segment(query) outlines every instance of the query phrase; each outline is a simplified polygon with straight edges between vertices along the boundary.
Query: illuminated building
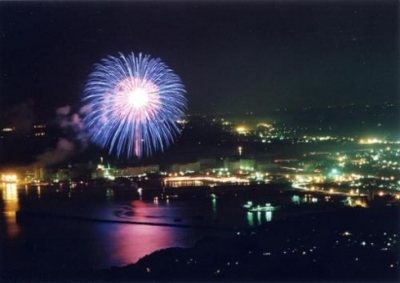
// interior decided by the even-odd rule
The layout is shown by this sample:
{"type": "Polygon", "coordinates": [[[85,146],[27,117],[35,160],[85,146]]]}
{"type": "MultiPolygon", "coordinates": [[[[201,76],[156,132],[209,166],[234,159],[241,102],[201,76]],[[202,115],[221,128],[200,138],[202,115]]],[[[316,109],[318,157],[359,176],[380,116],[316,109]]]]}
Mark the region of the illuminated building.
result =
{"type": "Polygon", "coordinates": [[[16,129],[14,128],[16,127],[6,127],[2,129],[0,133],[0,137],[1,139],[6,138],[13,135],[16,129]]]}
{"type": "Polygon", "coordinates": [[[44,124],[35,124],[33,127],[33,136],[36,137],[42,137],[46,135],[46,125],[44,124]]]}
{"type": "Polygon", "coordinates": [[[199,172],[200,170],[200,162],[198,161],[194,162],[188,163],[182,163],[172,164],[170,167],[168,171],[173,172],[185,172],[190,171],[199,172]]]}
{"type": "Polygon", "coordinates": [[[152,164],[154,165],[147,165],[139,166],[129,167],[118,169],[115,170],[115,176],[122,177],[126,177],[131,176],[144,174],[146,173],[159,172],[159,165],[152,164]]]}
{"type": "Polygon", "coordinates": [[[253,159],[247,159],[241,158],[237,159],[229,158],[224,160],[224,167],[228,169],[228,171],[233,172],[241,170],[249,171],[253,171],[255,169],[256,165],[256,161],[253,159]]]}

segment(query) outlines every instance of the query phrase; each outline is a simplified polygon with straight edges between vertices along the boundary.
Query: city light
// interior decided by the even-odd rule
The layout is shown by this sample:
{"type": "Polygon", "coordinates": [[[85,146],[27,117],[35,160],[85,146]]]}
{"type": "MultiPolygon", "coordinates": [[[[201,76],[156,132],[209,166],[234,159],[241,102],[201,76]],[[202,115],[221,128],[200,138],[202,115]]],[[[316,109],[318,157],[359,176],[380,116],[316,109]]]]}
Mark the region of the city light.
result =
{"type": "Polygon", "coordinates": [[[373,144],[382,143],[385,141],[375,138],[369,138],[367,139],[360,139],[359,144],[373,144]]]}
{"type": "Polygon", "coordinates": [[[2,174],[1,177],[1,181],[4,182],[9,183],[13,183],[18,181],[18,176],[15,174],[2,174]]]}
{"type": "Polygon", "coordinates": [[[236,129],[236,131],[240,134],[247,134],[248,132],[248,128],[244,126],[238,126],[236,129]]]}

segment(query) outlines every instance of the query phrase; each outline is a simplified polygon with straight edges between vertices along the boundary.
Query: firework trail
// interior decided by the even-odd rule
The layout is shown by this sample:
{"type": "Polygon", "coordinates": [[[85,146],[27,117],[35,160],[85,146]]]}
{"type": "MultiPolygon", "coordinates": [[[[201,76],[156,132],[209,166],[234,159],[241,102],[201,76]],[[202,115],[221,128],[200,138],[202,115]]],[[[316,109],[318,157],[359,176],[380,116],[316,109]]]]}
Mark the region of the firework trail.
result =
{"type": "Polygon", "coordinates": [[[162,151],[172,143],[175,136],[181,133],[176,121],[185,117],[186,103],[185,90],[180,78],[159,59],[154,59],[147,55],[140,54],[136,57],[133,53],[127,56],[120,54],[118,58],[110,56],[102,60],[100,64],[95,65],[95,69],[91,75],[85,87],[83,99],[83,107],[85,114],[84,123],[91,139],[95,143],[104,148],[108,148],[110,153],[115,151],[118,156],[125,155],[129,157],[134,155],[140,158],[144,155],[149,156],[158,149],[162,151]]]}

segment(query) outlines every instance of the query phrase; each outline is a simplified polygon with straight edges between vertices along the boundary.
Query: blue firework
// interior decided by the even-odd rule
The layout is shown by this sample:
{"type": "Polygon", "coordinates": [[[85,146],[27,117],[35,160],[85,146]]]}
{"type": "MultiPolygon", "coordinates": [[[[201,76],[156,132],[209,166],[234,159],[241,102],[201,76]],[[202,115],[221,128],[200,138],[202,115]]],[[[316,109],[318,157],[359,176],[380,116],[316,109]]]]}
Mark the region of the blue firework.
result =
{"type": "Polygon", "coordinates": [[[103,148],[108,148],[109,152],[116,152],[117,156],[125,155],[129,157],[136,156],[140,158],[145,155],[149,156],[157,150],[163,151],[166,147],[170,146],[174,139],[180,132],[177,121],[184,118],[187,102],[185,96],[186,91],[179,77],[158,58],[152,58],[148,55],[140,54],[136,56],[132,53],[125,57],[122,53],[117,57],[109,56],[96,65],[94,70],[90,75],[84,90],[83,107],[85,115],[84,122],[92,141],[103,148]]]}

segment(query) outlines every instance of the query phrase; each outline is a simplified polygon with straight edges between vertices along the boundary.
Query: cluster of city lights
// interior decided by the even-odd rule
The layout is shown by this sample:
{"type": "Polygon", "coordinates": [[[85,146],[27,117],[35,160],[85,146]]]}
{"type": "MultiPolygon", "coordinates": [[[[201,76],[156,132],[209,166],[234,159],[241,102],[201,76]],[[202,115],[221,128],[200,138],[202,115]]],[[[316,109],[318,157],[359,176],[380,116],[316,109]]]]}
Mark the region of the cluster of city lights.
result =
{"type": "Polygon", "coordinates": [[[204,182],[223,183],[249,183],[249,180],[245,178],[241,178],[233,176],[231,177],[221,177],[201,176],[170,176],[172,177],[167,177],[163,180],[166,182],[181,182],[200,181],[204,182]]]}
{"type": "Polygon", "coordinates": [[[8,182],[6,183],[11,182],[9,183],[17,182],[18,180],[18,176],[15,174],[1,174],[1,181],[4,182],[8,182]]]}

